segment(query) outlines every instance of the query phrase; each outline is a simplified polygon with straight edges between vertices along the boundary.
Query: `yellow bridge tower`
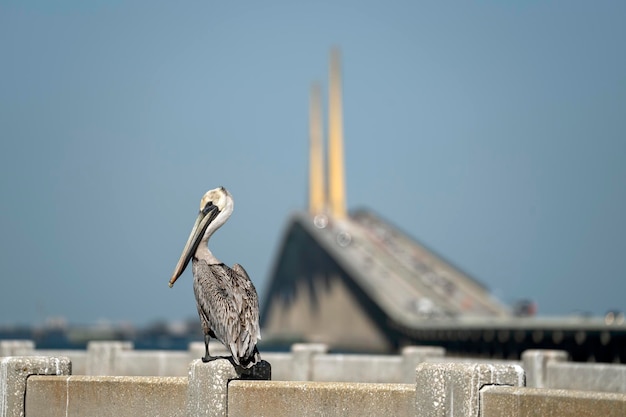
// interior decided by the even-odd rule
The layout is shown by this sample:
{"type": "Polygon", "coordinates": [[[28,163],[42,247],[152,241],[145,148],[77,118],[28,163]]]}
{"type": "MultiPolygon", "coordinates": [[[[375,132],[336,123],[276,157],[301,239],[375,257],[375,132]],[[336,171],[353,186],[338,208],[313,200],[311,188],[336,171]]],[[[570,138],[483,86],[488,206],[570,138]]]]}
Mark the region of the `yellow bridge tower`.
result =
{"type": "Polygon", "coordinates": [[[323,130],[321,96],[321,89],[318,84],[314,84],[311,89],[310,108],[310,154],[309,187],[309,213],[314,215],[326,212],[336,219],[342,219],[346,217],[345,177],[344,170],[342,104],[340,53],[338,48],[332,48],[330,57],[329,80],[328,131],[328,182],[326,183],[324,164],[323,130]]]}

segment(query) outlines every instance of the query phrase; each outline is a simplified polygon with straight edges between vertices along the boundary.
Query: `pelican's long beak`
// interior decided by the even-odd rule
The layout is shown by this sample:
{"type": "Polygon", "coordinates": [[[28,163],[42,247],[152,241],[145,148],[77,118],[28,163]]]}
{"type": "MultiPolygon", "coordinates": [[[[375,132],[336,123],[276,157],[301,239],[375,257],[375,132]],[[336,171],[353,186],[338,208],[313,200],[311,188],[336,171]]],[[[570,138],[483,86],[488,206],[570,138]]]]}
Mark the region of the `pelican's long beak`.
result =
{"type": "Polygon", "coordinates": [[[219,212],[218,208],[214,204],[209,203],[201,210],[195,222],[176,267],[169,282],[169,287],[172,288],[175,282],[184,271],[195,252],[203,237],[206,230],[209,225],[215,218],[219,212]]]}

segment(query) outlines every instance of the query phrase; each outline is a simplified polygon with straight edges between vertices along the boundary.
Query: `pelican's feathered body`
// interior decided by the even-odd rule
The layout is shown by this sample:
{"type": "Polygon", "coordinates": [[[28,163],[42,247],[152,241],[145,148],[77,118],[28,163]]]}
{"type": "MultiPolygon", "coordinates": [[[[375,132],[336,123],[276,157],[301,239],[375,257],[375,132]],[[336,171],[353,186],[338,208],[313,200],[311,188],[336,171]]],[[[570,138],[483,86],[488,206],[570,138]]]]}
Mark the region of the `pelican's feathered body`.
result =
{"type": "Polygon", "coordinates": [[[255,288],[244,268],[238,264],[229,267],[217,259],[208,248],[208,240],[215,231],[225,223],[232,213],[234,206],[232,196],[225,188],[221,187],[206,192],[201,201],[200,211],[183,252],[170,281],[171,288],[191,260],[194,279],[193,286],[202,327],[205,337],[205,362],[215,358],[209,355],[208,345],[211,337],[218,339],[231,351],[233,363],[243,368],[249,368],[259,361],[260,357],[256,344],[260,338],[258,296],[255,288]]]}

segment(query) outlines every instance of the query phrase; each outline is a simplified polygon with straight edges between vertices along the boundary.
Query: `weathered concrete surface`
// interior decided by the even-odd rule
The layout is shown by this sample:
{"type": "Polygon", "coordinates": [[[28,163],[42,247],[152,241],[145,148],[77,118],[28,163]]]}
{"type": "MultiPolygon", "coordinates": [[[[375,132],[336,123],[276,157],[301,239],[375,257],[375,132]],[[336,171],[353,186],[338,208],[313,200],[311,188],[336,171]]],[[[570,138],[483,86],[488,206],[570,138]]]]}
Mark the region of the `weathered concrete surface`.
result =
{"type": "Polygon", "coordinates": [[[131,377],[109,376],[33,376],[28,379],[26,394],[26,412],[28,417],[152,417],[185,417],[186,394],[188,380],[184,377],[131,377]]]}
{"type": "Polygon", "coordinates": [[[599,393],[579,391],[495,386],[486,386],[481,391],[481,417],[614,417],[626,417],[626,395],[613,393],[599,393]]]}
{"type": "Polygon", "coordinates": [[[249,370],[243,375],[238,372],[228,359],[218,359],[204,364],[199,358],[191,362],[189,369],[189,381],[187,395],[187,415],[197,417],[227,417],[228,408],[228,385],[231,380],[242,378],[249,379],[271,379],[271,367],[266,361],[262,361],[249,370]]]}
{"type": "Polygon", "coordinates": [[[422,363],[416,367],[416,415],[432,417],[478,417],[480,408],[480,389],[487,385],[524,386],[524,371],[519,365],[503,365],[448,363],[422,363]]]}
{"type": "Polygon", "coordinates": [[[626,393],[626,365],[618,364],[611,364],[556,362],[551,362],[547,364],[547,371],[546,386],[550,388],[592,391],[622,393],[626,393]]]}
{"type": "Polygon", "coordinates": [[[27,379],[33,375],[71,375],[71,363],[68,357],[53,357],[25,356],[23,357],[5,357],[0,360],[0,416],[5,417],[21,417],[25,415],[24,402],[26,391],[27,379]]]}
{"type": "Polygon", "coordinates": [[[296,416],[303,417],[322,416],[326,417],[341,416],[355,416],[366,417],[371,416],[404,417],[415,416],[415,386],[411,384],[381,384],[284,381],[233,381],[229,384],[228,401],[228,417],[289,417],[296,416]]]}
{"type": "Polygon", "coordinates": [[[566,362],[568,359],[568,352],[561,350],[545,350],[533,349],[524,351],[522,355],[522,363],[526,373],[526,386],[536,388],[550,387],[546,384],[547,374],[547,367],[549,363],[560,362],[566,362]]]}
{"type": "Polygon", "coordinates": [[[0,340],[0,357],[13,356],[30,356],[34,355],[35,343],[31,340],[0,340]]]}
{"type": "Polygon", "coordinates": [[[223,416],[227,416],[227,390],[229,381],[235,379],[239,376],[235,369],[229,361],[225,359],[218,359],[204,364],[199,358],[191,362],[189,370],[189,381],[187,395],[187,416],[201,417],[208,416],[214,417],[223,416]]]}

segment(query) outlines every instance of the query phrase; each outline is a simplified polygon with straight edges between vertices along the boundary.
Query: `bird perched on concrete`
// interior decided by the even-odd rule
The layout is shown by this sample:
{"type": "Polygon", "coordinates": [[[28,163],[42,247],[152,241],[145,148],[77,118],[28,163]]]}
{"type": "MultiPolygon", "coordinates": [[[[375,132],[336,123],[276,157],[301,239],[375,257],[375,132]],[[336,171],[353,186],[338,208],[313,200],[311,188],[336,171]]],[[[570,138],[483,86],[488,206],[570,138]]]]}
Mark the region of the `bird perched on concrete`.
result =
{"type": "Polygon", "coordinates": [[[205,354],[202,362],[207,362],[217,358],[209,355],[209,341],[211,337],[216,338],[231,351],[233,364],[247,370],[261,360],[256,344],[260,338],[258,296],[255,288],[244,268],[237,263],[230,268],[216,258],[208,248],[208,241],[215,231],[225,223],[232,214],[234,203],[231,195],[223,186],[209,191],[201,198],[200,211],[177,265],[169,282],[171,288],[191,260],[194,279],[193,285],[199,316],[204,334],[205,354]]]}

